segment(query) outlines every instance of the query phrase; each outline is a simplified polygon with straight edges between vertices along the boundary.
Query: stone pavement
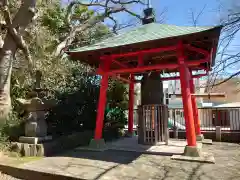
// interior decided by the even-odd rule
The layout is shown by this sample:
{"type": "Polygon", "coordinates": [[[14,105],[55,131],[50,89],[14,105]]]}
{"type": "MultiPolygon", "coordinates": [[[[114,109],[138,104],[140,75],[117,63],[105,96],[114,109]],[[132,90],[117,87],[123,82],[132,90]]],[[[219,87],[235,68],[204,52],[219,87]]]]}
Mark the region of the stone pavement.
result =
{"type": "Polygon", "coordinates": [[[182,140],[178,140],[170,139],[167,146],[165,142],[160,142],[153,146],[148,145],[144,145],[138,144],[138,141],[137,136],[134,136],[130,138],[124,138],[120,139],[117,141],[115,141],[107,143],[107,145],[108,149],[113,150],[120,150],[134,152],[138,152],[146,154],[166,155],[181,154],[184,152],[184,149],[187,144],[186,141],[182,140]]]}
{"type": "Polygon", "coordinates": [[[16,178],[2,173],[0,171],[0,179],[3,180],[22,180],[17,178],[16,178]]]}
{"type": "MultiPolygon", "coordinates": [[[[2,153],[0,153],[1,154],[0,157],[0,167],[1,165],[5,166],[4,165],[8,166],[15,167],[19,166],[21,164],[32,161],[33,160],[38,160],[42,158],[36,157],[20,158],[14,157],[10,157],[6,155],[5,155],[2,153]]],[[[13,177],[9,175],[5,174],[0,171],[0,180],[20,180],[20,178],[13,177]]]]}
{"type": "Polygon", "coordinates": [[[206,164],[194,162],[188,162],[171,160],[169,156],[143,154],[136,152],[110,150],[102,152],[93,152],[78,150],[77,149],[67,152],[55,157],[49,157],[36,161],[27,163],[20,166],[21,168],[25,168],[40,171],[61,174],[68,176],[77,177],[82,179],[95,180],[130,180],[134,179],[139,180],[162,180],[160,179],[169,180],[225,180],[240,180],[240,145],[228,143],[215,143],[212,145],[204,145],[202,149],[206,152],[211,152],[215,155],[216,164],[206,164]]]}

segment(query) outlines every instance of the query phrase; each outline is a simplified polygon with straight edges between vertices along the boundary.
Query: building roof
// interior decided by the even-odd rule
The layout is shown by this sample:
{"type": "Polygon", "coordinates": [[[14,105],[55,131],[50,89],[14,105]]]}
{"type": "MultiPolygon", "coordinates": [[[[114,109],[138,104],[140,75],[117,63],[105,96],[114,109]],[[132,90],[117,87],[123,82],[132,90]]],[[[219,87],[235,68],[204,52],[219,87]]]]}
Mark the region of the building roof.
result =
{"type": "Polygon", "coordinates": [[[71,50],[71,52],[79,52],[88,51],[113,47],[118,47],[126,45],[154,40],[180,36],[195,33],[201,32],[215,28],[216,27],[193,27],[169,25],[163,24],[151,23],[149,24],[143,25],[135,29],[113,36],[101,41],[91,45],[78,48],[71,50]]]}
{"type": "MultiPolygon", "coordinates": [[[[149,23],[151,24],[142,25],[136,28],[126,32],[121,33],[100,41],[94,44],[70,50],[67,51],[71,58],[76,60],[80,60],[92,66],[98,67],[101,55],[114,54],[118,54],[136,51],[169,46],[176,45],[180,39],[186,44],[190,44],[196,47],[201,48],[210,52],[214,46],[216,50],[221,29],[221,26],[213,27],[193,27],[170,25],[154,23],[149,23]]],[[[194,54],[189,52],[192,59],[201,58],[196,54],[194,54]]],[[[212,52],[212,60],[214,61],[216,52],[212,52]]],[[[159,54],[155,56],[159,58],[159,54]]]]}

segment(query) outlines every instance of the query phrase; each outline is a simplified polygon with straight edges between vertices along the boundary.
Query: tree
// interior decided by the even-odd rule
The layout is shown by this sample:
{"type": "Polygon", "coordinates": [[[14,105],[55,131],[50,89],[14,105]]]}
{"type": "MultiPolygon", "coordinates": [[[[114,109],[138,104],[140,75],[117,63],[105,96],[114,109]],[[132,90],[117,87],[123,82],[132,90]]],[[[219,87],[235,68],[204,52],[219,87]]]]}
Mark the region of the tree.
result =
{"type": "Polygon", "coordinates": [[[239,67],[240,57],[240,52],[238,48],[234,48],[234,42],[236,42],[238,36],[240,31],[240,5],[238,1],[234,0],[232,0],[225,4],[221,4],[220,8],[220,12],[222,12],[222,17],[220,21],[220,23],[223,27],[219,44],[219,48],[218,48],[216,65],[214,66],[212,71],[209,75],[209,81],[210,87],[219,85],[231,79],[240,75],[239,67]]]}
{"type": "Polygon", "coordinates": [[[118,23],[116,19],[115,19],[113,15],[120,12],[124,12],[129,14],[141,20],[141,16],[136,14],[128,9],[127,7],[136,4],[145,4],[140,0],[108,0],[102,1],[96,0],[91,1],[88,3],[84,3],[81,1],[75,0],[70,2],[67,9],[67,13],[66,17],[65,22],[69,29],[69,33],[65,35],[64,39],[61,42],[57,47],[55,51],[56,56],[60,55],[63,49],[64,48],[72,44],[73,41],[77,33],[82,32],[83,32],[88,29],[93,27],[97,24],[104,21],[106,19],[113,21],[113,31],[116,32],[118,27],[118,23]],[[72,15],[73,9],[78,5],[95,8],[100,11],[96,13],[96,15],[91,18],[87,19],[84,19],[80,21],[78,19],[82,17],[74,16],[72,15]],[[72,25],[71,21],[79,21],[74,26],[72,25]]]}
{"type": "MultiPolygon", "coordinates": [[[[20,61],[18,58],[27,60],[27,62],[31,75],[39,64],[43,64],[43,62],[40,63],[42,57],[49,59],[61,55],[63,48],[65,48],[80,40],[80,45],[84,45],[84,40],[81,39],[86,32],[90,34],[94,29],[99,29],[105,19],[110,19],[113,23],[113,31],[116,31],[118,27],[117,21],[113,15],[120,12],[125,12],[141,20],[141,17],[128,9],[128,7],[137,3],[144,4],[139,0],[126,0],[122,1],[116,0],[108,0],[102,1],[94,0],[84,3],[81,1],[73,1],[64,9],[59,7],[55,9],[57,15],[53,21],[45,22],[47,26],[51,29],[49,37],[50,37],[51,41],[55,41],[55,44],[42,45],[38,42],[39,48],[36,45],[27,47],[27,43],[31,45],[37,42],[40,38],[37,35],[33,40],[31,35],[40,33],[35,29],[39,27],[39,18],[51,7],[59,3],[59,1],[31,0],[24,0],[20,1],[14,0],[9,1],[7,0],[0,0],[2,25],[1,40],[2,47],[0,51],[0,113],[1,119],[5,119],[11,110],[10,85],[10,81],[12,73],[13,64],[20,61]],[[40,56],[40,54],[45,54],[45,50],[51,51],[49,50],[54,49],[53,57],[47,53],[48,57],[44,56],[40,56]],[[92,7],[93,11],[87,11],[87,7],[92,7]],[[54,25],[56,29],[54,33],[53,29],[54,25]],[[33,51],[32,47],[36,48],[33,51]],[[33,56],[34,61],[31,60],[33,56]]],[[[45,65],[50,66],[57,66],[54,64],[59,64],[58,59],[54,58],[56,63],[50,64],[46,61],[44,61],[45,65]]],[[[47,29],[43,31],[49,33],[47,29]]],[[[98,36],[102,36],[101,32],[98,36]]],[[[25,62],[22,64],[26,64],[26,60],[25,62]]],[[[56,72],[52,72],[53,75],[56,72]]]]}
{"type": "MultiPolygon", "coordinates": [[[[228,81],[235,77],[240,75],[239,66],[239,54],[240,54],[239,50],[233,48],[234,43],[232,42],[236,41],[238,35],[240,31],[240,13],[239,9],[240,5],[236,0],[231,0],[224,3],[220,3],[218,11],[221,17],[218,24],[223,26],[219,43],[217,55],[216,59],[216,63],[212,70],[208,75],[206,84],[204,85],[206,92],[211,91],[212,88],[228,81]]],[[[201,16],[206,8],[207,4],[205,4],[201,10],[197,14],[191,9],[191,19],[194,26],[197,26],[198,21],[201,16]]]]}
{"type": "Polygon", "coordinates": [[[9,112],[11,108],[10,87],[10,82],[14,57],[18,49],[21,49],[24,53],[30,67],[31,69],[32,62],[31,58],[29,54],[29,50],[22,36],[25,31],[26,27],[30,24],[36,12],[35,5],[36,7],[36,0],[25,0],[24,3],[15,2],[15,6],[19,6],[18,10],[13,18],[9,8],[10,4],[9,4],[8,0],[0,0],[1,15],[4,20],[4,24],[2,24],[2,29],[6,31],[5,36],[2,40],[2,46],[0,52],[0,68],[1,66],[0,73],[0,113],[1,119],[5,119],[9,112]]]}

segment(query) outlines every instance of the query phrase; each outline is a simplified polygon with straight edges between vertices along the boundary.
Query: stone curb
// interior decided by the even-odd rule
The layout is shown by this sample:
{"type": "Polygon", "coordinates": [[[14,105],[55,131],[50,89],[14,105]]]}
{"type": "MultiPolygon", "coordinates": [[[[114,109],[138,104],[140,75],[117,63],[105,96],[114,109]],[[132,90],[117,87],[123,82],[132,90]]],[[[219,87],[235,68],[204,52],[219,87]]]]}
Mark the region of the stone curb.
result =
{"type": "Polygon", "coordinates": [[[76,178],[68,176],[66,176],[55,174],[48,173],[44,172],[36,171],[25,169],[20,168],[6,165],[0,165],[0,171],[5,174],[9,175],[16,178],[27,180],[62,180],[85,180],[87,179],[76,178]]]}

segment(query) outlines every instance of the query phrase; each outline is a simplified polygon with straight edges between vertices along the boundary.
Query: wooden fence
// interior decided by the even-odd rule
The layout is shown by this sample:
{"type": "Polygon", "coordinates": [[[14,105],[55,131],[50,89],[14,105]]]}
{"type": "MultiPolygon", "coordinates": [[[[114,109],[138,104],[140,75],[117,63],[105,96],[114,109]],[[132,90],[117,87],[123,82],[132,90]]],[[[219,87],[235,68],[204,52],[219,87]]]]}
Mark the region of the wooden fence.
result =
{"type": "Polygon", "coordinates": [[[138,107],[138,133],[139,143],[144,144],[156,144],[157,142],[164,141],[166,142],[168,139],[167,123],[168,115],[168,110],[167,106],[163,105],[144,105],[138,107]]]}

